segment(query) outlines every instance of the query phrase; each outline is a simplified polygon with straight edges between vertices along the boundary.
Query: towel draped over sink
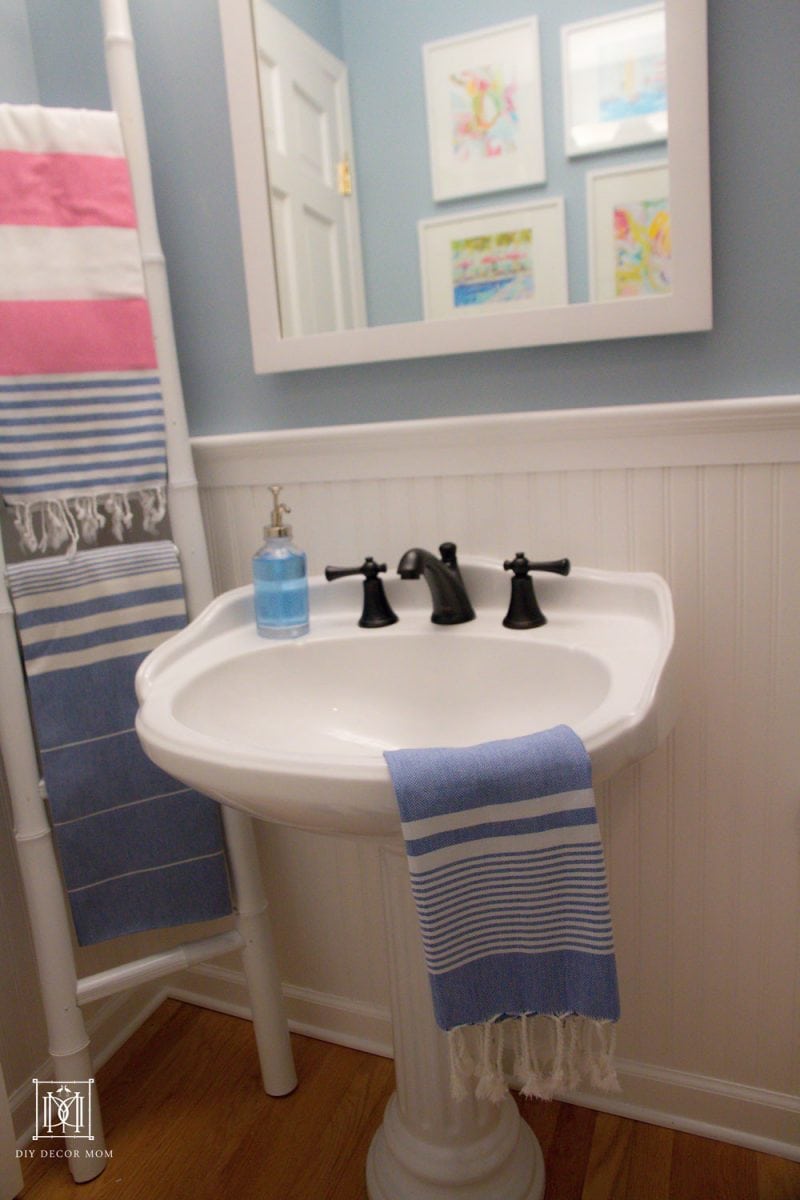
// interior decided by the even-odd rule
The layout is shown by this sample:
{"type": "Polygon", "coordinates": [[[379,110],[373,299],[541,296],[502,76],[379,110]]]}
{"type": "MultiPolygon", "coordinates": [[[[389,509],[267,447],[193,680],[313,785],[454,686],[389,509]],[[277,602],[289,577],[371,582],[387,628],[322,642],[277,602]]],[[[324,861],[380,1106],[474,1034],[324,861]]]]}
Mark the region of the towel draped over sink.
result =
{"type": "Polygon", "coordinates": [[[385,752],[397,798],[437,1024],[449,1033],[452,1094],[462,1098],[473,1083],[478,1097],[501,1100],[507,1091],[503,1060],[506,1047],[513,1048],[513,1074],[524,1095],[546,1098],[586,1082],[603,1091],[618,1089],[613,1063],[614,1022],[619,1018],[618,988],[603,854],[591,780],[591,762],[575,731],[563,725],[540,733],[463,748],[430,748],[385,752]]]}

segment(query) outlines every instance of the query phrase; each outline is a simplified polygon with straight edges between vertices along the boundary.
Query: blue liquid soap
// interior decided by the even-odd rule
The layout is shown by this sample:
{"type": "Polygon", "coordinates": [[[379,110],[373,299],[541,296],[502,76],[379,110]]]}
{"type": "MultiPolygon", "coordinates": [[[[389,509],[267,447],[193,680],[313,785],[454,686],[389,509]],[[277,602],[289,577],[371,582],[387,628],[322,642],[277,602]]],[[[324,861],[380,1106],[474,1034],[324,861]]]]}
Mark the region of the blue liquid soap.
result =
{"type": "Polygon", "coordinates": [[[309,611],[306,554],[291,542],[291,527],[283,524],[283,514],[290,511],[288,507],[278,502],[279,487],[273,487],[274,504],[271,525],[264,528],[265,543],[253,557],[254,597],[257,632],[263,637],[288,639],[301,636],[309,631],[309,611]]]}

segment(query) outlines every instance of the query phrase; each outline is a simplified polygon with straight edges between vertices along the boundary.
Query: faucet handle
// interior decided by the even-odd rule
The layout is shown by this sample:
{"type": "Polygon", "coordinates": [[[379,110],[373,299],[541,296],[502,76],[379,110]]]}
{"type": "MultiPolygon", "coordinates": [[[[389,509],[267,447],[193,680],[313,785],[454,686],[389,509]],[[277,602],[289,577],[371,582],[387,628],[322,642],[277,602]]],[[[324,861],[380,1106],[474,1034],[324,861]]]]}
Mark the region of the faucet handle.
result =
{"type": "Polygon", "coordinates": [[[526,577],[529,572],[534,570],[554,573],[566,576],[570,573],[571,567],[570,559],[566,558],[545,562],[530,562],[522,552],[518,552],[513,560],[506,560],[503,565],[505,570],[513,570],[515,578],[526,577]]]}
{"type": "Polygon", "coordinates": [[[511,570],[513,574],[511,585],[511,598],[507,614],[503,621],[504,626],[515,629],[524,629],[538,627],[546,623],[546,619],[539,606],[534,590],[530,572],[534,570],[545,571],[567,576],[572,568],[568,558],[547,562],[530,562],[522,552],[518,552],[513,560],[506,560],[503,565],[505,570],[511,570]]]}
{"type": "Polygon", "coordinates": [[[385,594],[383,583],[378,574],[387,571],[387,563],[379,564],[371,556],[366,558],[360,567],[326,567],[324,574],[327,581],[334,581],[344,577],[362,574],[364,578],[363,585],[363,607],[361,616],[358,622],[359,626],[365,628],[376,628],[390,625],[398,621],[398,616],[393,611],[385,594]]]}
{"type": "Polygon", "coordinates": [[[335,567],[329,566],[325,568],[325,576],[328,581],[333,581],[348,576],[363,574],[366,579],[376,579],[378,574],[387,571],[387,563],[378,564],[371,556],[366,558],[361,566],[353,567],[335,567]]]}

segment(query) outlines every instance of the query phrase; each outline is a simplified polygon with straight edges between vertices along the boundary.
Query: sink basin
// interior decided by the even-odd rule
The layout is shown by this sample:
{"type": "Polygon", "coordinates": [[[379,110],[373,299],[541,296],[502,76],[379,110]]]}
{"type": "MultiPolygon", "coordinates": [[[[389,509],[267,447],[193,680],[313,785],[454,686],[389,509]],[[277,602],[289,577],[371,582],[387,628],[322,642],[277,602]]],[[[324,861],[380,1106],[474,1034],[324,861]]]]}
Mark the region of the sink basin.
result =
{"type": "Polygon", "coordinates": [[[397,624],[376,630],[358,628],[362,583],[357,577],[328,584],[321,576],[310,580],[311,633],[293,642],[264,640],[255,631],[251,586],[219,596],[193,623],[150,654],[139,669],[137,731],[148,756],[177,779],[259,818],[313,830],[385,836],[400,833],[396,802],[382,753],[384,749],[440,745],[457,746],[525,734],[560,723],[573,726],[591,755],[595,784],[653,750],[669,731],[676,713],[672,675],[673,616],[669,588],[658,575],[575,569],[567,579],[536,574],[536,592],[549,623],[535,630],[511,631],[502,626],[510,592],[509,576],[497,563],[463,556],[460,567],[478,618],[464,625],[443,627],[430,623],[430,595],[423,581],[386,580],[387,594],[400,619],[397,624]]]}

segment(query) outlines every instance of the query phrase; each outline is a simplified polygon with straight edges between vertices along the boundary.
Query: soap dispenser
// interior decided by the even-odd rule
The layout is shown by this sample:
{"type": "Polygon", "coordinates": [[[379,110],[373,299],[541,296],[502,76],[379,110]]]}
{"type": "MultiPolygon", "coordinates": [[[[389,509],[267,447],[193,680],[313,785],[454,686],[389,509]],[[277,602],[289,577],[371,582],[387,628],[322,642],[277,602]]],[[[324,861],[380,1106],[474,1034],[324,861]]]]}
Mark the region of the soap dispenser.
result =
{"type": "Polygon", "coordinates": [[[272,485],[273,505],[270,524],[264,528],[264,544],[253,557],[254,596],[257,631],[262,637],[287,639],[298,637],[308,632],[309,626],[307,567],[306,554],[291,542],[292,528],[282,518],[292,510],[279,500],[281,485],[272,485]]]}

